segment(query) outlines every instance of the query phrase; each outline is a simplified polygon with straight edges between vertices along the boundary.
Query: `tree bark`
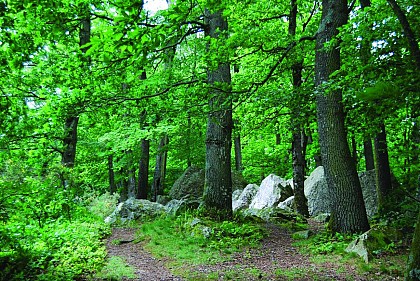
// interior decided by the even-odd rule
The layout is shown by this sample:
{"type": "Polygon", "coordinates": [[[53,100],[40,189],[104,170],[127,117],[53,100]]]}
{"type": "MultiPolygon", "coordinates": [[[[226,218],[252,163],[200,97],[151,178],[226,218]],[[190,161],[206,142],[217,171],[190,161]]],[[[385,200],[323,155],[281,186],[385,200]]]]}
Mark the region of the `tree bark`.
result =
{"type": "Polygon", "coordinates": [[[235,165],[236,171],[241,172],[242,172],[243,168],[242,163],[242,153],[241,142],[240,133],[241,132],[237,131],[234,138],[234,143],[235,161],[235,165]]]}
{"type": "Polygon", "coordinates": [[[169,139],[167,135],[166,135],[161,138],[158,148],[158,150],[156,158],[156,163],[153,181],[152,188],[152,201],[156,202],[158,194],[159,195],[163,195],[164,193],[164,184],[166,172],[167,152],[167,146],[169,142],[169,139]]]}
{"type": "Polygon", "coordinates": [[[109,188],[110,194],[114,194],[116,191],[115,177],[113,163],[113,156],[111,153],[108,157],[108,170],[109,180],[109,184],[110,190],[109,188]]]}
{"type": "MultiPolygon", "coordinates": [[[[206,211],[213,211],[215,216],[227,218],[232,216],[232,179],[231,170],[232,122],[232,105],[230,97],[231,77],[229,63],[219,61],[222,59],[219,55],[216,68],[213,68],[209,62],[207,73],[207,81],[209,85],[209,110],[206,137],[205,190],[204,189],[203,204],[206,211]]],[[[217,45],[221,45],[223,41],[221,37],[225,37],[228,26],[226,21],[223,17],[223,10],[218,10],[215,12],[206,9],[205,14],[205,21],[206,25],[205,34],[215,41],[217,45]]]]}
{"type": "Polygon", "coordinates": [[[412,242],[411,249],[408,259],[407,270],[406,269],[405,281],[419,281],[420,279],[420,210],[419,212],[412,242]]]}
{"type": "Polygon", "coordinates": [[[135,171],[133,158],[133,154],[132,150],[128,150],[126,153],[128,161],[127,170],[127,177],[128,175],[127,182],[127,197],[130,198],[135,198],[136,196],[136,184],[135,171]]]}
{"type": "Polygon", "coordinates": [[[62,156],[62,164],[64,167],[73,168],[75,163],[76,152],[77,138],[77,128],[79,120],[79,116],[72,116],[66,118],[64,129],[65,136],[63,141],[64,147],[63,153],[62,156]]]}
{"type": "Polygon", "coordinates": [[[366,170],[367,171],[375,169],[374,162],[374,158],[373,151],[372,142],[370,138],[369,138],[365,140],[363,144],[364,148],[364,154],[366,170]]]}
{"type": "Polygon", "coordinates": [[[363,232],[369,229],[369,225],[364,204],[360,183],[354,162],[351,157],[344,122],[344,114],[341,89],[329,89],[330,75],[341,67],[339,45],[325,47],[325,43],[329,43],[338,33],[338,28],[347,23],[348,15],[347,0],[323,0],[321,21],[316,40],[315,81],[317,89],[316,97],[319,140],[322,160],[331,197],[331,216],[329,228],[334,232],[351,233],[363,232]]]}
{"type": "MultiPolygon", "coordinates": [[[[294,196],[294,201],[296,212],[305,217],[309,217],[309,213],[307,203],[307,199],[304,194],[305,167],[306,165],[305,154],[307,139],[300,119],[300,115],[302,111],[302,105],[303,101],[301,96],[299,96],[299,89],[302,83],[302,79],[303,61],[296,61],[291,68],[294,94],[290,103],[292,114],[291,113],[292,139],[292,160],[293,172],[294,196]]],[[[297,22],[297,0],[291,0],[291,6],[288,31],[289,35],[293,36],[296,34],[297,22]]]]}
{"type": "Polygon", "coordinates": [[[420,48],[414,33],[410,25],[404,12],[395,0],[387,0],[387,1],[393,10],[399,21],[403,29],[405,37],[406,37],[409,45],[410,53],[413,59],[417,69],[420,70],[420,48]]]}
{"type": "Polygon", "coordinates": [[[374,140],[374,144],[376,168],[376,182],[378,197],[378,202],[379,212],[383,211],[386,204],[387,199],[392,190],[392,185],[390,167],[388,153],[386,137],[385,125],[382,123],[380,126],[381,131],[375,136],[374,140]]]}
{"type": "Polygon", "coordinates": [[[149,166],[150,145],[150,141],[146,139],[142,139],[141,144],[141,155],[139,163],[138,184],[138,186],[136,198],[139,199],[147,199],[148,192],[148,188],[149,166]]]}

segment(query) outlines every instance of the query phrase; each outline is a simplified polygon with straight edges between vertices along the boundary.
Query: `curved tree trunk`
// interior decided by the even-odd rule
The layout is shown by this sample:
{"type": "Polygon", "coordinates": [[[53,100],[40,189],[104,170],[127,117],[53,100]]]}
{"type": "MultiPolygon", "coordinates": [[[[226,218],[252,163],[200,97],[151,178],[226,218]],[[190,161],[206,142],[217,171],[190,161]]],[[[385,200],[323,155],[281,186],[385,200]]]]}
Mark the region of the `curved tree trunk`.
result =
{"type": "Polygon", "coordinates": [[[317,112],[319,139],[322,160],[331,196],[331,212],[330,227],[333,232],[354,233],[363,232],[369,229],[369,225],[364,204],[361,187],[355,164],[350,154],[344,122],[344,114],[342,102],[342,93],[340,89],[331,89],[328,85],[331,74],[340,68],[340,50],[338,45],[325,48],[324,44],[330,42],[338,33],[338,28],[342,26],[347,22],[348,12],[346,0],[323,0],[322,16],[316,42],[316,54],[315,69],[317,92],[317,112]]]}
{"type": "MultiPolygon", "coordinates": [[[[205,188],[203,198],[204,204],[204,208],[209,211],[215,211],[215,216],[232,217],[232,179],[231,170],[232,122],[232,106],[230,98],[230,86],[231,82],[230,67],[228,63],[219,61],[217,67],[213,68],[209,63],[207,74],[208,83],[210,87],[209,92],[210,97],[209,104],[209,109],[206,138],[205,188]]],[[[206,31],[206,35],[220,44],[221,41],[219,37],[225,37],[222,33],[228,30],[227,23],[223,17],[223,11],[219,10],[215,12],[210,11],[206,9],[205,13],[206,31]]]]}

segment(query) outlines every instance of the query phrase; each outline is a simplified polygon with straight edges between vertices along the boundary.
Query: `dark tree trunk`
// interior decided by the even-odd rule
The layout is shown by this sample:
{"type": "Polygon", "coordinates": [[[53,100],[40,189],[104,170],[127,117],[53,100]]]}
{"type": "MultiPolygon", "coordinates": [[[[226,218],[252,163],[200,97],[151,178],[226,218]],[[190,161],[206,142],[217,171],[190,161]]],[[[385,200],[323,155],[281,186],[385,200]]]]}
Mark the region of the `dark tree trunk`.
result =
{"type": "MultiPolygon", "coordinates": [[[[209,63],[207,74],[208,85],[212,87],[209,90],[209,110],[206,137],[206,154],[205,175],[204,208],[208,211],[215,211],[218,216],[228,217],[232,217],[232,179],[231,170],[232,122],[232,106],[230,98],[231,77],[230,72],[230,64],[220,61],[215,69],[209,63]]],[[[221,45],[225,36],[222,32],[226,32],[228,29],[227,23],[223,17],[223,11],[209,12],[211,11],[205,10],[206,35],[221,45]]]]}
{"type": "Polygon", "coordinates": [[[128,198],[135,198],[136,196],[136,184],[135,171],[133,158],[133,154],[132,150],[128,150],[126,153],[128,161],[127,170],[127,177],[128,175],[127,182],[127,194],[128,198]]]}
{"type": "Polygon", "coordinates": [[[418,40],[417,40],[404,12],[395,0],[387,0],[387,1],[393,10],[397,17],[403,29],[405,37],[406,37],[409,45],[410,53],[413,59],[417,69],[420,70],[420,48],[418,44],[418,40]]]}
{"type": "MultiPolygon", "coordinates": [[[[300,87],[302,83],[302,79],[303,61],[297,61],[292,66],[292,77],[294,89],[294,94],[290,103],[292,114],[291,113],[292,135],[292,160],[293,172],[294,196],[294,202],[297,213],[305,217],[309,217],[309,213],[307,203],[307,199],[304,194],[304,181],[306,161],[305,160],[307,138],[300,120],[300,114],[303,112],[302,107],[304,102],[299,94],[300,87]]],[[[289,19],[289,26],[288,33],[293,36],[296,34],[297,20],[297,0],[291,0],[291,7],[289,19]]]]}
{"type": "MultiPolygon", "coordinates": [[[[77,128],[79,120],[78,114],[72,108],[68,108],[68,115],[66,118],[64,126],[63,150],[62,157],[62,164],[64,167],[73,168],[75,164],[76,151],[77,141],[77,128]]],[[[80,47],[90,42],[90,38],[91,26],[90,20],[89,7],[85,5],[82,9],[82,13],[84,13],[85,18],[81,19],[81,24],[79,32],[79,45],[80,47]]],[[[63,182],[65,187],[68,185],[66,177],[63,174],[63,182]]],[[[86,54],[87,48],[81,48],[82,52],[86,54]]]]}
{"type": "Polygon", "coordinates": [[[240,133],[238,130],[235,135],[234,142],[235,160],[235,165],[236,171],[241,172],[242,172],[243,169],[242,164],[242,153],[241,142],[240,133]]]}
{"type": "Polygon", "coordinates": [[[109,180],[110,194],[114,194],[116,191],[115,177],[113,163],[113,156],[112,154],[108,156],[108,170],[109,180]]]}
{"type": "Polygon", "coordinates": [[[419,281],[420,279],[420,210],[419,212],[412,242],[411,249],[408,259],[407,270],[406,269],[405,281],[419,281]]]}
{"type": "Polygon", "coordinates": [[[292,152],[293,164],[293,174],[294,196],[294,202],[297,213],[309,218],[309,213],[308,209],[307,200],[304,194],[305,166],[306,143],[307,139],[303,131],[302,132],[293,134],[292,152]]]}
{"type": "Polygon", "coordinates": [[[276,136],[276,145],[280,145],[281,143],[281,137],[279,133],[276,133],[275,138],[276,136]]]}
{"type": "Polygon", "coordinates": [[[375,136],[374,140],[374,144],[376,165],[376,180],[378,195],[378,200],[379,210],[382,211],[385,206],[388,196],[392,190],[392,184],[388,153],[386,137],[385,125],[382,123],[380,126],[381,131],[375,136]]]}
{"type": "Polygon", "coordinates": [[[158,194],[159,195],[163,195],[164,191],[164,184],[166,172],[167,152],[167,146],[169,142],[169,139],[167,135],[166,135],[162,137],[160,141],[156,158],[156,163],[153,181],[152,190],[152,201],[156,202],[158,194]]]}
{"type": "Polygon", "coordinates": [[[191,150],[192,152],[191,145],[191,129],[192,125],[191,120],[191,116],[188,115],[187,120],[187,135],[186,140],[187,158],[187,167],[191,167],[192,165],[192,159],[191,150]]]}
{"type": "Polygon", "coordinates": [[[355,136],[354,133],[351,137],[351,146],[352,150],[351,154],[354,162],[357,168],[358,159],[357,158],[357,145],[355,136]]]}
{"type": "Polygon", "coordinates": [[[366,169],[366,171],[372,170],[375,168],[374,163],[374,158],[373,151],[372,142],[370,138],[369,138],[365,140],[363,144],[364,148],[364,154],[366,169]]]}
{"type": "Polygon", "coordinates": [[[142,139],[141,144],[141,155],[139,163],[138,185],[137,195],[136,198],[139,199],[147,199],[148,192],[148,188],[149,166],[150,145],[150,141],[146,139],[142,139]]]}
{"type": "Polygon", "coordinates": [[[77,129],[79,118],[79,117],[75,116],[77,117],[70,117],[66,118],[64,130],[65,136],[63,141],[64,145],[64,148],[62,156],[62,165],[66,167],[73,168],[75,163],[76,152],[77,138],[77,129]]]}
{"type": "Polygon", "coordinates": [[[317,112],[319,139],[322,160],[331,197],[331,211],[330,228],[333,232],[352,233],[364,232],[369,229],[369,225],[364,204],[360,183],[354,162],[351,157],[344,122],[344,112],[342,102],[342,93],[340,89],[328,89],[328,84],[331,74],[340,68],[340,50],[338,45],[325,48],[324,44],[331,41],[338,33],[338,28],[347,23],[348,13],[347,0],[322,0],[323,9],[320,26],[318,31],[316,43],[315,80],[317,91],[317,112]]]}

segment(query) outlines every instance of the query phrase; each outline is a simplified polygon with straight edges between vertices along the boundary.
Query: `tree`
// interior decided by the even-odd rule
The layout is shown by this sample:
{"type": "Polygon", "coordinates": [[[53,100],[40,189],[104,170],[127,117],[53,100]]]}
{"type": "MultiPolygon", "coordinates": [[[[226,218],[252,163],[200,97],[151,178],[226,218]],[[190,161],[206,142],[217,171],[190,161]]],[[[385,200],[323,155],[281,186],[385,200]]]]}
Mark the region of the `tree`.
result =
{"type": "MultiPolygon", "coordinates": [[[[293,90],[295,94],[290,104],[292,113],[291,117],[292,131],[292,156],[293,174],[294,198],[294,202],[297,212],[305,217],[309,217],[309,213],[307,204],[307,200],[304,193],[305,167],[306,166],[305,155],[307,140],[304,129],[302,125],[302,121],[299,117],[302,112],[303,102],[304,102],[302,98],[298,96],[301,89],[302,79],[303,61],[298,61],[292,64],[292,74],[293,90]]],[[[289,35],[294,36],[296,35],[297,17],[298,6],[296,0],[291,0],[291,8],[289,18],[289,35]]]]}
{"type": "Polygon", "coordinates": [[[408,259],[407,268],[405,276],[405,281],[416,281],[420,280],[420,210],[419,212],[412,242],[411,249],[408,259]]]}
{"type": "Polygon", "coordinates": [[[331,199],[331,212],[330,227],[333,232],[356,233],[366,231],[369,227],[360,184],[357,173],[355,164],[351,157],[344,123],[344,114],[342,102],[342,93],[340,88],[335,88],[331,80],[340,68],[340,47],[335,39],[339,28],[346,24],[348,16],[347,0],[323,0],[322,4],[323,10],[316,41],[315,76],[317,94],[316,98],[319,139],[322,161],[324,166],[331,199]]]}
{"type": "Polygon", "coordinates": [[[232,128],[233,128],[232,113],[232,105],[230,97],[230,87],[231,80],[230,65],[223,56],[218,49],[223,43],[223,39],[227,37],[228,24],[223,15],[223,10],[220,6],[220,1],[216,1],[217,5],[207,8],[204,15],[206,26],[205,35],[209,37],[208,48],[208,52],[217,54],[214,61],[208,61],[207,79],[209,92],[209,109],[207,125],[206,142],[205,186],[204,197],[203,195],[205,209],[212,210],[222,213],[221,215],[225,217],[232,217],[232,187],[231,164],[232,128]]]}

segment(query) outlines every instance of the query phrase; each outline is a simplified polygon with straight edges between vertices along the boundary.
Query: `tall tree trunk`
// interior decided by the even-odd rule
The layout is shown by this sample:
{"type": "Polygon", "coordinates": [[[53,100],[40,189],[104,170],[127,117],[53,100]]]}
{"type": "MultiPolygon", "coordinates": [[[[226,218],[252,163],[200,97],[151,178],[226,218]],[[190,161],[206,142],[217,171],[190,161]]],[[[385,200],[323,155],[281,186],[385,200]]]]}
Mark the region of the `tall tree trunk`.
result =
{"type": "Polygon", "coordinates": [[[420,210],[419,212],[412,242],[411,249],[408,259],[407,270],[406,269],[405,281],[419,281],[420,279],[420,210]]]}
{"type": "Polygon", "coordinates": [[[420,70],[420,48],[418,44],[418,40],[417,40],[404,12],[395,0],[387,0],[387,1],[393,10],[399,21],[403,29],[405,37],[406,37],[409,45],[409,50],[417,69],[420,70]]]}
{"type": "Polygon", "coordinates": [[[164,184],[166,172],[167,154],[167,146],[169,142],[169,139],[167,135],[164,135],[161,139],[159,145],[156,158],[156,163],[153,181],[152,190],[152,201],[156,201],[158,195],[163,195],[164,191],[164,184]]]}
{"type": "MultiPolygon", "coordinates": [[[[205,189],[203,199],[205,209],[215,211],[220,215],[227,218],[232,216],[232,179],[231,170],[232,122],[232,105],[230,97],[231,83],[230,65],[226,62],[219,61],[217,67],[213,69],[209,62],[207,73],[207,80],[210,87],[209,92],[210,97],[209,102],[209,109],[206,138],[205,189]]],[[[206,9],[205,14],[205,20],[206,26],[205,35],[216,41],[216,44],[221,45],[225,36],[225,32],[229,29],[227,23],[223,17],[223,10],[218,10],[214,12],[206,9]]]]}
{"type": "Polygon", "coordinates": [[[108,157],[108,168],[109,184],[110,190],[109,188],[110,194],[114,194],[116,191],[115,177],[113,163],[113,156],[111,153],[108,157]]]}
{"type": "MultiPolygon", "coordinates": [[[[79,120],[78,114],[71,108],[69,108],[67,116],[65,120],[64,127],[63,149],[62,158],[61,162],[64,167],[73,168],[75,164],[76,153],[77,139],[77,128],[79,120]]],[[[79,46],[81,47],[86,44],[90,42],[90,38],[91,26],[89,8],[86,4],[82,8],[82,13],[84,13],[85,18],[81,19],[81,24],[79,32],[79,46]]],[[[63,174],[63,182],[65,187],[68,185],[67,178],[63,174]]],[[[86,54],[87,48],[81,48],[82,52],[86,54]]]]}
{"type": "Polygon", "coordinates": [[[133,154],[132,150],[128,150],[126,153],[128,159],[127,172],[127,177],[128,175],[127,182],[127,194],[128,198],[135,198],[136,196],[137,191],[136,184],[135,171],[133,158],[133,154]]]}
{"type": "MultiPolygon", "coordinates": [[[[242,154],[241,141],[240,132],[237,127],[236,125],[235,128],[236,133],[235,131],[234,143],[235,161],[235,167],[236,171],[241,172],[242,172],[243,169],[242,164],[242,154]]],[[[233,123],[236,124],[236,121],[233,123]]]]}
{"type": "MultiPolygon", "coordinates": [[[[306,136],[300,118],[303,100],[299,94],[300,87],[302,83],[302,79],[303,61],[297,61],[292,66],[292,77],[294,90],[294,94],[290,103],[292,114],[291,113],[292,135],[292,160],[293,172],[294,198],[294,202],[297,213],[301,214],[302,216],[309,217],[309,213],[307,203],[307,199],[304,194],[305,166],[306,166],[305,155],[307,137],[306,136]]],[[[289,27],[288,29],[289,35],[293,36],[296,34],[297,22],[297,0],[291,0],[291,7],[289,19],[289,27]]]]}
{"type": "Polygon", "coordinates": [[[374,141],[374,145],[376,168],[376,181],[378,197],[379,212],[384,211],[384,209],[388,196],[392,190],[392,185],[390,167],[388,153],[386,137],[385,124],[382,123],[380,126],[381,131],[375,136],[374,141]]]}
{"type": "Polygon", "coordinates": [[[316,40],[315,81],[317,89],[317,94],[316,98],[319,139],[322,160],[331,197],[331,210],[330,229],[335,232],[350,233],[364,232],[369,229],[368,221],[360,183],[354,162],[351,157],[344,122],[344,114],[341,89],[328,89],[328,84],[331,74],[335,71],[340,69],[340,52],[339,45],[327,47],[323,44],[330,42],[338,33],[338,28],[347,23],[348,13],[347,0],[322,0],[323,7],[321,21],[316,40]]]}
{"type": "Polygon", "coordinates": [[[370,138],[368,138],[364,141],[363,145],[364,149],[364,154],[366,170],[367,171],[375,169],[374,162],[374,158],[373,151],[372,142],[370,138]]]}
{"type": "Polygon", "coordinates": [[[63,141],[64,145],[64,150],[62,156],[62,164],[64,167],[73,168],[75,163],[76,152],[77,138],[77,128],[79,120],[79,116],[72,116],[66,118],[64,129],[65,136],[63,141]]]}
{"type": "Polygon", "coordinates": [[[186,140],[187,158],[187,167],[191,167],[192,165],[192,158],[191,151],[192,153],[191,142],[191,128],[192,126],[191,117],[192,116],[188,115],[187,120],[187,135],[186,140]]]}
{"type": "Polygon", "coordinates": [[[139,163],[138,184],[137,194],[136,198],[139,199],[147,199],[148,192],[148,188],[149,166],[150,145],[150,141],[148,139],[142,139],[141,142],[141,155],[139,163]]]}

